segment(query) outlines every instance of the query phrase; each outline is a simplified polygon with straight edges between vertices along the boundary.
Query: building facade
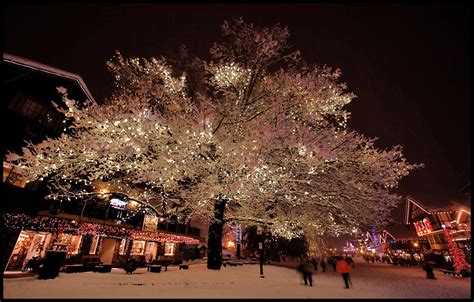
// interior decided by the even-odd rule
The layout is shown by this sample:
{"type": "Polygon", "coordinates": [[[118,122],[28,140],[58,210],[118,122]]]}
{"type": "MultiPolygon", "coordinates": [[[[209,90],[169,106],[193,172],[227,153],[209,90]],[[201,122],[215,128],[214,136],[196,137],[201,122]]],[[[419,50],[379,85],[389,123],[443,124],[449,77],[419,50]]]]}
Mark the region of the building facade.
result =
{"type": "MultiPolygon", "coordinates": [[[[196,257],[198,245],[206,240],[201,231],[203,224],[198,221],[192,222],[181,217],[166,219],[157,215],[153,210],[131,196],[109,190],[105,194],[103,190],[87,200],[46,200],[47,187],[42,183],[26,183],[16,171],[17,168],[4,161],[2,190],[4,206],[2,239],[3,259],[3,270],[21,270],[31,258],[44,258],[46,251],[55,246],[63,246],[67,249],[66,264],[82,263],[86,259],[94,258],[105,264],[120,266],[130,257],[136,258],[142,264],[162,257],[178,261],[196,257]]],[[[61,105],[61,88],[66,88],[69,97],[76,100],[79,105],[95,101],[82,78],[78,75],[30,60],[9,54],[3,54],[2,66],[3,86],[2,93],[3,118],[8,126],[8,135],[2,144],[2,153],[4,157],[9,151],[19,153],[26,140],[37,144],[47,137],[57,137],[67,129],[64,116],[55,109],[51,101],[61,105]]],[[[106,188],[103,183],[96,188],[106,188]]]]}
{"type": "Polygon", "coordinates": [[[433,206],[427,206],[414,199],[413,197],[407,196],[406,199],[405,220],[405,224],[411,224],[416,231],[418,237],[428,239],[431,252],[446,256],[450,253],[449,240],[455,242],[457,247],[464,252],[469,263],[470,262],[471,248],[471,215],[469,202],[450,202],[445,207],[433,206]],[[448,241],[446,234],[450,237],[448,241]]]}

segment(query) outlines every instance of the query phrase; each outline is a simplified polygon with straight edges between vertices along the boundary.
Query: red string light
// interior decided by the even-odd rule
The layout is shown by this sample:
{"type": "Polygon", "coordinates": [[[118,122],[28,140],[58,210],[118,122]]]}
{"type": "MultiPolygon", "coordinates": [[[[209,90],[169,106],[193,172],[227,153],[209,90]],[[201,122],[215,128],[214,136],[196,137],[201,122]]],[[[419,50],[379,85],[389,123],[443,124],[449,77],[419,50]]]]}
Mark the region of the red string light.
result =
{"type": "Polygon", "coordinates": [[[444,233],[448,243],[449,248],[449,252],[454,262],[454,269],[455,273],[459,273],[462,270],[466,270],[470,271],[471,267],[470,266],[465,259],[465,257],[463,251],[458,248],[456,244],[453,240],[451,235],[447,229],[448,228],[444,228],[444,233]]]}
{"type": "Polygon", "coordinates": [[[158,232],[153,232],[138,230],[132,230],[121,227],[115,227],[101,224],[84,222],[78,222],[74,220],[44,216],[34,217],[24,214],[3,213],[3,220],[4,228],[18,232],[22,230],[44,231],[62,233],[66,233],[76,235],[85,235],[100,236],[118,239],[122,239],[128,237],[137,240],[154,240],[161,241],[184,242],[187,244],[199,244],[199,240],[190,237],[158,232]]]}

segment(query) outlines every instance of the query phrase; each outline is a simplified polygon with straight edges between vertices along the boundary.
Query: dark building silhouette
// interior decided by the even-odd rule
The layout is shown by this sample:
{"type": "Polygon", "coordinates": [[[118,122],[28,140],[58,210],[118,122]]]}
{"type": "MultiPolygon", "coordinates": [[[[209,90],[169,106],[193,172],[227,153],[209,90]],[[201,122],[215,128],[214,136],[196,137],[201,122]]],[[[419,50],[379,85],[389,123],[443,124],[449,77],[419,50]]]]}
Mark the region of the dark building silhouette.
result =
{"type": "MultiPolygon", "coordinates": [[[[81,104],[89,100],[95,102],[83,79],[78,75],[23,58],[5,53],[2,62],[2,119],[4,123],[4,137],[2,141],[2,157],[9,151],[19,153],[27,140],[37,144],[47,137],[58,137],[64,130],[64,116],[55,109],[51,103],[53,101],[60,105],[61,95],[57,90],[58,86],[66,88],[69,96],[81,104]]],[[[3,181],[2,190],[4,203],[4,210],[16,210],[34,213],[43,205],[39,194],[34,194],[41,190],[36,183],[26,183],[15,170],[17,168],[3,162],[3,181]]]]}

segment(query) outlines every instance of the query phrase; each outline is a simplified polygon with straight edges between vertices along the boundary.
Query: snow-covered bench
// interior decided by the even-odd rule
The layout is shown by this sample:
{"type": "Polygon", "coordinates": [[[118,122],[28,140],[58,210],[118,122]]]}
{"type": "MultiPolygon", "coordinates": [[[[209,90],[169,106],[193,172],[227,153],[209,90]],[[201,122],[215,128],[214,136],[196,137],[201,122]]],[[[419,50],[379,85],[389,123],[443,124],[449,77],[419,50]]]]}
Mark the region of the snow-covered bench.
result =
{"type": "Polygon", "coordinates": [[[241,261],[235,261],[229,260],[231,261],[224,261],[223,263],[224,267],[227,265],[232,266],[243,265],[243,262],[241,261]]]}
{"type": "Polygon", "coordinates": [[[149,265],[147,269],[150,272],[160,273],[161,271],[162,265],[157,265],[151,264],[153,265],[149,265]]]}
{"type": "Polygon", "coordinates": [[[65,273],[69,273],[84,272],[85,270],[84,265],[80,264],[72,264],[70,265],[65,265],[64,270],[65,273]]]}
{"type": "Polygon", "coordinates": [[[94,268],[94,272],[106,273],[110,273],[112,268],[112,265],[106,265],[102,264],[100,265],[96,265],[94,268]]]}

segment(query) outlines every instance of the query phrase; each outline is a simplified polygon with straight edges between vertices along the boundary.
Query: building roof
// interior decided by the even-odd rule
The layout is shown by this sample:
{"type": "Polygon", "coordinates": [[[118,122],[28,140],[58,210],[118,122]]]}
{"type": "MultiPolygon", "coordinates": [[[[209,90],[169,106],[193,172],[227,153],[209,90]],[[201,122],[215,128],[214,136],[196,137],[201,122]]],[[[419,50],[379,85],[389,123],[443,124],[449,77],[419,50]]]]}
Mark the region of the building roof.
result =
{"type": "Polygon", "coordinates": [[[430,204],[422,203],[410,196],[406,196],[405,220],[405,224],[409,224],[411,219],[418,215],[413,216],[413,212],[416,208],[428,214],[433,214],[439,212],[446,212],[448,211],[457,212],[462,209],[466,210],[471,209],[470,200],[455,200],[447,202],[446,205],[442,206],[430,204]]]}
{"type": "Polygon", "coordinates": [[[44,73],[53,75],[69,79],[75,81],[84,93],[89,100],[96,102],[89,90],[81,76],[76,74],[53,67],[28,59],[7,53],[3,53],[3,61],[6,62],[44,73]]]}

